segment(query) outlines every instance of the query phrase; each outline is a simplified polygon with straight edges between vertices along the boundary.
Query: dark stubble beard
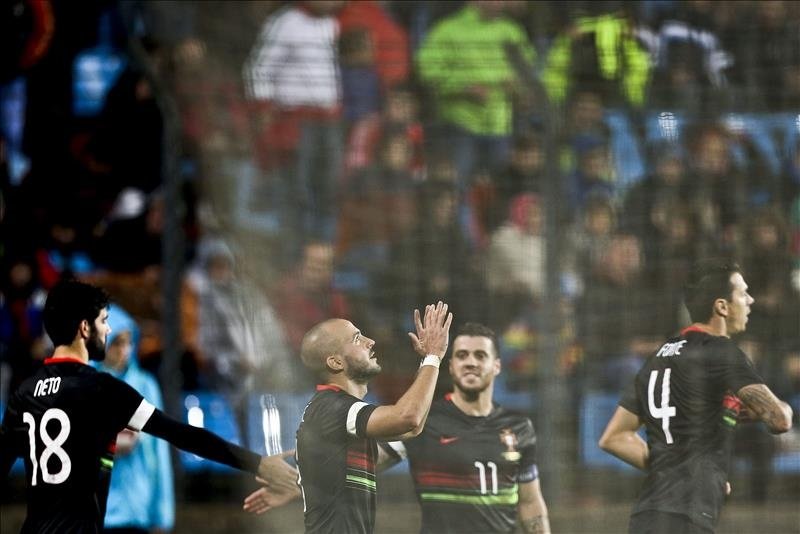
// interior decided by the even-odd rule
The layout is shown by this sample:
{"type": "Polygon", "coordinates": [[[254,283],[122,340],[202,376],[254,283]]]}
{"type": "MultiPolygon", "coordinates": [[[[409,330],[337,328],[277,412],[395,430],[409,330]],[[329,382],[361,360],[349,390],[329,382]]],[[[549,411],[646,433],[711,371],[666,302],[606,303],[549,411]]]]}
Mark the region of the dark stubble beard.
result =
{"type": "Polygon", "coordinates": [[[90,336],[87,345],[87,350],[90,361],[103,361],[106,356],[106,349],[105,344],[99,335],[97,328],[92,324],[90,327],[90,336]]]}
{"type": "Polygon", "coordinates": [[[370,366],[371,360],[369,360],[362,364],[358,364],[354,365],[353,362],[349,362],[350,364],[347,374],[348,378],[359,384],[366,384],[375,376],[381,372],[381,367],[376,362],[374,366],[370,366]]]}

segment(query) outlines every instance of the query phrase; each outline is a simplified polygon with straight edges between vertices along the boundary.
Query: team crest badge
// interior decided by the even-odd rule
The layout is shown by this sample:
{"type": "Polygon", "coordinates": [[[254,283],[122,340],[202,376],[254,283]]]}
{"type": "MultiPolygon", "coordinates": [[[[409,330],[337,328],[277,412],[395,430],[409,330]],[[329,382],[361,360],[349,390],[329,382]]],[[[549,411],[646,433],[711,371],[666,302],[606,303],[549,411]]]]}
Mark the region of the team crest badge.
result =
{"type": "Polygon", "coordinates": [[[508,461],[518,461],[521,457],[521,453],[516,450],[518,443],[518,438],[510,428],[505,428],[499,434],[499,440],[503,443],[507,450],[502,453],[503,458],[508,461]]]}

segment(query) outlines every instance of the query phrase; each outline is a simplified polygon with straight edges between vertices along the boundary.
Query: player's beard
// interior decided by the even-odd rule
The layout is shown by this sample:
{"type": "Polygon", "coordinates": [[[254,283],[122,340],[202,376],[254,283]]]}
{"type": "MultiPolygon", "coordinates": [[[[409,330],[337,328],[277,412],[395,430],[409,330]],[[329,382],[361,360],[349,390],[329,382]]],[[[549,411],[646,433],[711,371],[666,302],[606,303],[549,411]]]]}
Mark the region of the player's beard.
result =
{"type": "Polygon", "coordinates": [[[491,385],[491,381],[487,381],[481,376],[480,379],[477,383],[466,384],[463,378],[458,379],[454,379],[454,386],[460,390],[464,396],[473,400],[476,398],[491,385]]]}
{"type": "Polygon", "coordinates": [[[106,354],[106,349],[104,340],[101,338],[97,329],[94,325],[90,325],[90,335],[86,345],[89,359],[93,361],[104,361],[106,354]]]}
{"type": "Polygon", "coordinates": [[[368,383],[372,378],[381,372],[381,367],[375,359],[371,358],[364,361],[356,361],[348,358],[347,377],[357,383],[364,384],[368,383]]]}

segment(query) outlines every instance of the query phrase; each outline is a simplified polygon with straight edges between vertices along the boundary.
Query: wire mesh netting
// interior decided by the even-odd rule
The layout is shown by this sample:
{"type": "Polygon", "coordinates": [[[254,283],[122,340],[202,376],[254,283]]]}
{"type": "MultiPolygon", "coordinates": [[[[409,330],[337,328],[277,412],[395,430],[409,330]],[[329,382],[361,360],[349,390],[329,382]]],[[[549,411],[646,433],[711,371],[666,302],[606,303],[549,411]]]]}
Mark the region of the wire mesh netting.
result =
{"type": "MultiPolygon", "coordinates": [[[[502,370],[493,385],[495,402],[531,417],[537,434],[537,464],[554,531],[609,532],[623,529],[643,477],[598,447],[596,442],[643,361],[690,321],[682,290],[696,260],[718,256],[739,262],[754,300],[746,331],[734,338],[775,394],[800,410],[800,4],[792,1],[473,1],[270,1],[93,2],[79,7],[55,0],[39,3],[9,2],[9,56],[1,77],[4,231],[0,403],[49,351],[40,316],[46,292],[66,273],[104,286],[141,329],[137,362],[158,377],[168,411],[259,452],[294,449],[294,435],[316,379],[298,357],[304,333],[327,317],[346,317],[374,341],[382,371],[370,382],[368,401],[393,404],[407,389],[420,365],[406,334],[414,329],[411,311],[441,299],[450,305],[457,324],[480,322],[495,331],[502,370]]],[[[792,506],[800,496],[800,434],[795,430],[773,438],[762,425],[738,425],[731,471],[734,492],[720,531],[739,532],[797,532],[800,516],[792,506]]],[[[302,512],[293,504],[257,520],[239,518],[238,502],[255,484],[194,455],[176,455],[178,516],[177,530],[302,531],[302,512]]],[[[416,532],[419,512],[405,462],[381,477],[378,532],[416,532]]],[[[437,395],[453,388],[448,372],[441,372],[437,395]]],[[[23,495],[13,491],[3,510],[14,512],[23,495]]]]}

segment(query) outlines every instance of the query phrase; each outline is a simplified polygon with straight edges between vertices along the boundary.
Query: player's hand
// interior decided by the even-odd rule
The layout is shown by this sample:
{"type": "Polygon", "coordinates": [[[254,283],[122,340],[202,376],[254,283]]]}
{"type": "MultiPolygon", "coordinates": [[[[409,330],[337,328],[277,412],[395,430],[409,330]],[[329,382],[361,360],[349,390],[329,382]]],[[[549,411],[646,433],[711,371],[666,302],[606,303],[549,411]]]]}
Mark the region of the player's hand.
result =
{"type": "Polygon", "coordinates": [[[448,313],[448,305],[440,301],[435,305],[428,305],[425,309],[424,317],[420,318],[419,310],[414,309],[414,320],[417,334],[409,332],[408,334],[411,339],[414,350],[421,356],[432,354],[437,355],[440,359],[445,356],[449,343],[449,331],[452,320],[452,313],[448,313]]]}
{"type": "Polygon", "coordinates": [[[119,432],[117,436],[115,454],[119,456],[124,456],[130,454],[138,442],[139,437],[139,433],[126,428],[119,432]]]}
{"type": "MultiPolygon", "coordinates": [[[[262,514],[272,509],[285,505],[299,495],[299,490],[293,493],[281,492],[276,491],[268,485],[266,485],[253,492],[245,498],[243,505],[243,510],[248,513],[262,514]]],[[[258,482],[265,483],[266,481],[257,477],[258,482]]]]}
{"type": "Polygon", "coordinates": [[[296,469],[287,463],[284,459],[293,455],[295,451],[291,450],[274,455],[262,457],[258,470],[258,476],[268,489],[275,494],[291,494],[294,496],[299,496],[299,489],[297,485],[298,473],[296,469]]]}

